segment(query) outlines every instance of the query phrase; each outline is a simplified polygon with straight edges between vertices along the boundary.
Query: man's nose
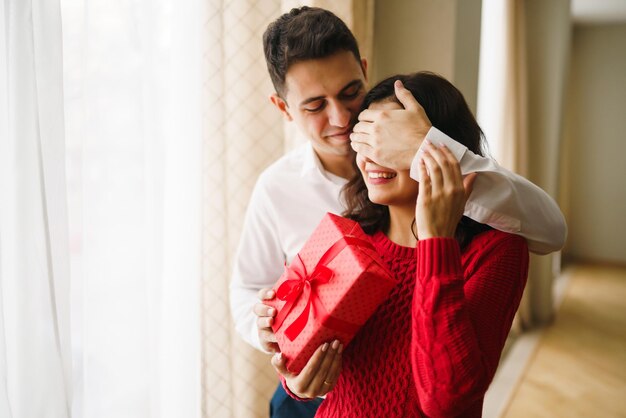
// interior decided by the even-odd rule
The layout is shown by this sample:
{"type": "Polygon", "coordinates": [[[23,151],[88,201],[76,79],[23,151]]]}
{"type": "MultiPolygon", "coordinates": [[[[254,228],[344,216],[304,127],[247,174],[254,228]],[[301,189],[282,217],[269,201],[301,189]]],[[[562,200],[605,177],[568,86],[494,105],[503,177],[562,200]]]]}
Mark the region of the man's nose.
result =
{"type": "Polygon", "coordinates": [[[352,117],[350,109],[340,102],[334,102],[329,107],[329,123],[333,126],[344,128],[349,126],[352,117]]]}

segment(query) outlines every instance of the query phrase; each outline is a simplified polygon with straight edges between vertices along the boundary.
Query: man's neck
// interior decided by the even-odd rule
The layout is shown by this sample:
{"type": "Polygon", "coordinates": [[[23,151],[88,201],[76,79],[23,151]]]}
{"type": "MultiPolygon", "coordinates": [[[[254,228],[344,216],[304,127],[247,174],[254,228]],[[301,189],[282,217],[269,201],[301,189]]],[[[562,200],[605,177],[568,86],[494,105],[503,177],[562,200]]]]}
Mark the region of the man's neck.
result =
{"type": "Polygon", "coordinates": [[[353,152],[348,155],[321,155],[315,151],[325,171],[345,179],[351,179],[356,173],[353,163],[355,156],[353,152]]]}

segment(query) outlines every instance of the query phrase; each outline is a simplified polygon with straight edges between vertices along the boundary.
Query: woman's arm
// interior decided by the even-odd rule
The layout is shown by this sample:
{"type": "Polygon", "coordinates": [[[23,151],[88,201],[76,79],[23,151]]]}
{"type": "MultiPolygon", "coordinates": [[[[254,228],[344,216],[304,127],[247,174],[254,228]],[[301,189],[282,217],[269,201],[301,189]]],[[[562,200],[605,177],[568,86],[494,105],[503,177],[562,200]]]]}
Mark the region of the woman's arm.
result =
{"type": "Polygon", "coordinates": [[[454,416],[483,397],[495,373],[502,350],[525,286],[528,264],[528,252],[526,244],[522,238],[496,231],[490,231],[480,235],[469,245],[471,253],[462,263],[458,242],[451,238],[432,238],[418,242],[418,256],[417,279],[412,311],[412,330],[411,359],[415,384],[422,408],[428,416],[454,416]]]}
{"type": "Polygon", "coordinates": [[[419,169],[420,186],[416,204],[416,223],[419,240],[415,291],[412,309],[412,327],[411,360],[416,388],[422,408],[428,416],[454,416],[482,398],[495,372],[502,349],[525,285],[528,265],[528,249],[524,238],[492,230],[476,236],[466,249],[463,260],[454,232],[462,215],[463,207],[472,186],[461,176],[459,164],[448,149],[430,145],[425,149],[419,169]]]}

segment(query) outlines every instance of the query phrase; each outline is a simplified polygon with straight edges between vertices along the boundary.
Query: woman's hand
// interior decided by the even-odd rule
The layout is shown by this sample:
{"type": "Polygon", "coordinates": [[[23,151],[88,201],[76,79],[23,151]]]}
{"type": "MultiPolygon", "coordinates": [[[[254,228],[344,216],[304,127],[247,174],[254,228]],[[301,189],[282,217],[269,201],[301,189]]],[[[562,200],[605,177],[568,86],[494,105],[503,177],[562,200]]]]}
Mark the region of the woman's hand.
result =
{"type": "Polygon", "coordinates": [[[418,240],[436,237],[454,237],[456,228],[463,214],[466,201],[471,193],[473,183],[477,174],[472,173],[463,178],[459,163],[455,157],[445,145],[437,147],[429,142],[423,149],[419,170],[419,189],[416,207],[416,221],[418,240]]]}
{"type": "Polygon", "coordinates": [[[285,362],[280,353],[273,356],[271,362],[278,373],[285,378],[287,386],[294,395],[304,399],[308,399],[326,395],[329,392],[334,388],[341,371],[343,345],[337,339],[331,343],[326,343],[319,347],[299,374],[295,374],[291,373],[287,370],[285,362]]]}

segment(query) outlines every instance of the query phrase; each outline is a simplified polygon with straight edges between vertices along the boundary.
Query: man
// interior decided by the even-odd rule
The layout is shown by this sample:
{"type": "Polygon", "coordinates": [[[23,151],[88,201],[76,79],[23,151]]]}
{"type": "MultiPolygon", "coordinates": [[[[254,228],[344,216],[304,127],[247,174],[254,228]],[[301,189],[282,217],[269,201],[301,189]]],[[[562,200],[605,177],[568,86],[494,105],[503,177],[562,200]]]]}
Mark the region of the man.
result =
{"type": "MultiPolygon", "coordinates": [[[[283,273],[283,264],[291,261],[326,212],[340,214],[344,208],[340,198],[340,189],[354,173],[354,150],[387,167],[399,170],[416,166],[418,148],[425,139],[436,144],[444,143],[460,162],[463,174],[477,172],[471,196],[466,205],[465,215],[498,229],[525,236],[531,251],[543,254],[560,249],[565,239],[566,229],[563,217],[557,205],[545,192],[521,177],[501,168],[492,160],[475,155],[431,125],[422,108],[399,83],[395,93],[406,109],[395,111],[366,110],[359,116],[360,107],[367,88],[367,60],[361,58],[355,38],[343,22],[330,12],[318,8],[301,7],[283,15],[268,26],[263,38],[266,61],[275,92],[269,99],[288,121],[294,121],[309,139],[308,143],[282,157],[260,175],[251,197],[235,262],[231,287],[231,309],[237,330],[248,343],[267,353],[279,352],[271,326],[276,311],[258,301],[274,297],[268,290],[283,273]]],[[[280,356],[273,356],[272,363],[279,373],[293,379],[297,388],[289,386],[293,393],[306,394],[311,385],[327,385],[331,390],[334,378],[317,376],[318,367],[309,363],[298,376],[289,375],[280,356]]],[[[312,416],[319,402],[302,402],[291,405],[280,385],[271,405],[273,416],[312,416]]],[[[316,361],[330,362],[341,348],[336,345],[328,346],[316,361]]]]}

